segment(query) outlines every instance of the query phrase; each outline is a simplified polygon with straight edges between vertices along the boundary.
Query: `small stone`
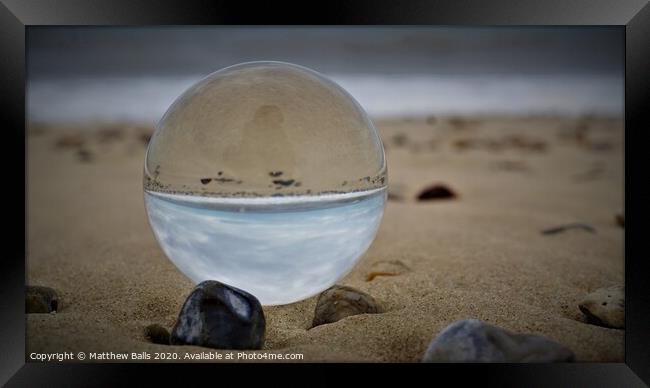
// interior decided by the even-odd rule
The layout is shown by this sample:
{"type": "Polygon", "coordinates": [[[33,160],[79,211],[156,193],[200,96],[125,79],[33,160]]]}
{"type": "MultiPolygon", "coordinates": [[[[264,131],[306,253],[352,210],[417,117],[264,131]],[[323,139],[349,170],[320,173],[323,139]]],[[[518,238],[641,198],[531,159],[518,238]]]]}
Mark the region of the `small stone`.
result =
{"type": "Polygon", "coordinates": [[[295,181],[294,179],[283,180],[281,179],[275,179],[277,180],[273,180],[272,183],[281,186],[288,186],[292,185],[295,181]]]}
{"type": "Polygon", "coordinates": [[[393,260],[391,261],[381,261],[376,263],[372,265],[371,270],[366,277],[366,281],[370,281],[374,280],[377,276],[397,276],[409,271],[411,269],[399,260],[393,260]]]}
{"type": "Polygon", "coordinates": [[[50,287],[38,286],[26,286],[26,296],[25,303],[26,313],[47,313],[56,312],[58,309],[58,296],[56,291],[50,287]]]}
{"type": "Polygon", "coordinates": [[[221,349],[261,349],[264,343],[265,335],[265,319],[261,304],[256,297],[240,289],[212,280],[208,280],[197,285],[185,301],[171,335],[171,344],[185,344],[202,346],[221,349]]]}
{"type": "Polygon", "coordinates": [[[65,135],[59,137],[56,141],[55,146],[58,148],[77,148],[83,146],[85,142],[85,140],[83,136],[79,134],[71,134],[65,135]]]}
{"type": "Polygon", "coordinates": [[[137,138],[143,145],[148,146],[149,143],[153,134],[153,130],[152,130],[148,128],[141,128],[137,133],[137,138]]]}
{"type": "Polygon", "coordinates": [[[446,199],[452,199],[457,197],[456,193],[445,185],[433,185],[423,190],[418,196],[417,199],[421,201],[425,200],[446,199]]]}
{"type": "Polygon", "coordinates": [[[474,148],[475,144],[475,142],[469,139],[458,139],[453,142],[454,147],[461,152],[470,148],[474,148]]]}
{"type": "Polygon", "coordinates": [[[82,148],[77,151],[77,155],[80,161],[85,162],[90,162],[93,160],[93,156],[92,152],[86,149],[82,148]]]}
{"type": "Polygon", "coordinates": [[[590,233],[596,233],[595,228],[587,224],[581,223],[572,223],[570,224],[561,225],[554,227],[548,228],[541,231],[542,234],[547,235],[552,235],[564,232],[568,230],[575,229],[580,229],[590,233]]]}
{"type": "Polygon", "coordinates": [[[407,135],[403,133],[399,133],[392,136],[392,144],[396,146],[397,147],[401,147],[406,145],[409,141],[409,139],[407,135]]]}
{"type": "Polygon", "coordinates": [[[423,357],[422,362],[565,362],[574,361],[575,355],[570,349],[543,336],[528,334],[516,334],[475,319],[469,319],[454,322],[441,331],[430,344],[423,357]]]}
{"type": "Polygon", "coordinates": [[[519,149],[523,149],[531,151],[544,152],[547,148],[547,143],[542,140],[534,139],[523,136],[517,135],[509,135],[511,136],[506,136],[503,140],[509,147],[519,149]]]}
{"type": "Polygon", "coordinates": [[[601,326],[621,329],[625,327],[625,314],[624,307],[625,303],[624,288],[621,284],[614,286],[598,289],[585,296],[578,308],[586,315],[589,322],[601,326]]]}
{"type": "Polygon", "coordinates": [[[167,345],[170,344],[170,334],[168,330],[162,326],[158,324],[151,324],[145,328],[145,336],[153,343],[159,344],[163,344],[167,345]]]}
{"type": "Polygon", "coordinates": [[[616,217],[616,221],[617,225],[623,228],[625,228],[625,219],[623,214],[617,214],[616,217]]]}
{"type": "Polygon", "coordinates": [[[454,117],[450,117],[447,121],[448,121],[449,125],[455,129],[464,129],[468,126],[468,121],[461,117],[455,116],[454,117]]]}
{"type": "Polygon", "coordinates": [[[361,314],[371,314],[381,312],[377,303],[373,297],[363,292],[350,287],[336,285],[320,293],[315,310],[315,314],[312,325],[314,327],[324,324],[336,322],[346,317],[361,314]]]}
{"type": "Polygon", "coordinates": [[[123,138],[123,128],[116,128],[110,127],[108,128],[104,128],[98,131],[97,134],[100,142],[103,143],[119,140],[123,138]]]}

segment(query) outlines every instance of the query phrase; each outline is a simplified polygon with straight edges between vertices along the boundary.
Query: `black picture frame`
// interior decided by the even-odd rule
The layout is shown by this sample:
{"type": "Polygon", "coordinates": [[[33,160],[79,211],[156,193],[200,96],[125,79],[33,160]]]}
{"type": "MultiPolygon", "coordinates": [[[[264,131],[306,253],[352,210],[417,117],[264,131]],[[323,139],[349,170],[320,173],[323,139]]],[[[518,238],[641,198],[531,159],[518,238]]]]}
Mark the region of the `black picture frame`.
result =
{"type": "Polygon", "coordinates": [[[0,310],[2,314],[2,328],[0,332],[0,382],[12,386],[120,386],[138,376],[154,375],[168,383],[187,384],[191,379],[204,374],[215,380],[226,370],[237,373],[248,382],[258,378],[285,384],[290,369],[302,369],[313,382],[321,383],[359,380],[366,385],[374,381],[405,383],[408,374],[418,373],[424,382],[460,382],[477,379],[483,384],[505,386],[643,386],[650,382],[650,296],[647,279],[649,266],[642,250],[643,217],[642,202],[647,197],[643,164],[644,132],[650,130],[645,114],[650,94],[650,8],[647,1],[561,0],[424,1],[380,2],[373,1],[284,4],[269,2],[254,5],[246,2],[198,1],[0,0],[0,72],[4,149],[0,154],[5,180],[5,200],[12,220],[5,224],[6,249],[0,273],[0,310]],[[635,210],[626,210],[625,262],[626,314],[625,363],[525,364],[411,364],[391,365],[359,364],[342,366],[327,364],[281,365],[238,365],[80,364],[25,363],[25,326],[24,301],[26,240],[25,117],[25,36],[28,25],[203,25],[207,24],[266,25],[374,25],[507,25],[511,26],[594,25],[620,26],[625,29],[625,204],[635,210]],[[253,368],[264,368],[264,373],[251,372],[253,368]]]}

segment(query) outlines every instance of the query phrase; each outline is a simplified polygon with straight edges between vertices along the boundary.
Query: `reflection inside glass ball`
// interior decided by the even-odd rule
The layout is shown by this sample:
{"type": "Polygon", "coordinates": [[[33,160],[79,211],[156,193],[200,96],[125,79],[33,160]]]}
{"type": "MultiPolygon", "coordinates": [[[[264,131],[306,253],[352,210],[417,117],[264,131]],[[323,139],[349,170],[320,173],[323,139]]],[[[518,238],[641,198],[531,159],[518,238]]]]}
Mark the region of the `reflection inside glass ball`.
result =
{"type": "Polygon", "coordinates": [[[172,104],[159,123],[148,147],[144,171],[145,205],[154,235],[167,256],[182,272],[196,283],[206,280],[217,280],[253,294],[265,305],[287,304],[313,296],[334,284],[349,272],[369,247],[377,232],[383,213],[386,197],[387,175],[382,143],[372,123],[358,103],[343,89],[322,75],[300,66],[277,62],[252,62],[225,68],[210,75],[191,87],[172,104]]]}

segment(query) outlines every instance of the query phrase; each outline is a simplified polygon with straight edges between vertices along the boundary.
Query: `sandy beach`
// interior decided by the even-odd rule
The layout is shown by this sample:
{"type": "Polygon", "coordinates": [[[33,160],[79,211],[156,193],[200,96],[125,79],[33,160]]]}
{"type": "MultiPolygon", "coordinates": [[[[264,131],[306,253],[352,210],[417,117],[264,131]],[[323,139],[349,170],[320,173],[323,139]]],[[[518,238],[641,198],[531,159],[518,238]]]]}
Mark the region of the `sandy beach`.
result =
{"type": "MultiPolygon", "coordinates": [[[[624,212],[624,146],[622,118],[539,117],[434,117],[376,121],[386,149],[390,196],[376,240],[352,272],[339,282],[371,294],[383,308],[383,313],[358,315],[310,329],[317,297],[284,306],[265,307],[266,341],[262,353],[302,353],[306,362],[419,362],[429,342],[446,326],[459,319],[477,318],[515,332],[542,334],[572,349],[578,362],[622,362],[624,358],[624,331],[589,324],[577,304],[591,290],[624,282],[624,230],[616,222],[616,215],[624,212]],[[417,201],[418,192],[433,184],[444,184],[458,195],[453,199],[417,201]],[[551,235],[540,233],[548,228],[577,221],[595,228],[595,234],[577,228],[551,235]],[[387,262],[397,262],[403,273],[395,276],[377,276],[369,281],[368,275],[387,262]]],[[[54,287],[61,298],[57,314],[27,314],[27,352],[171,352],[198,354],[213,349],[152,344],[144,336],[144,327],[155,322],[171,329],[193,284],[165,256],[153,237],[144,209],[142,178],[147,135],[152,129],[141,126],[89,124],[81,127],[31,125],[27,134],[27,284],[54,287]]]]}

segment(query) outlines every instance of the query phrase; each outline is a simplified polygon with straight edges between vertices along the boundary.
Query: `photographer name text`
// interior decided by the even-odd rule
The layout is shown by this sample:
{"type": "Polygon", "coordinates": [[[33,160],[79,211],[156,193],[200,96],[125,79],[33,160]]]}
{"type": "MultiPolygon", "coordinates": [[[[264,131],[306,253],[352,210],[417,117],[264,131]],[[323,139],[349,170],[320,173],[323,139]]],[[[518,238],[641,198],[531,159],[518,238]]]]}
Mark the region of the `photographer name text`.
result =
{"type": "Polygon", "coordinates": [[[230,361],[243,360],[245,361],[254,360],[266,361],[303,360],[304,355],[299,353],[242,352],[218,352],[204,351],[199,353],[179,352],[132,352],[128,353],[112,352],[86,352],[36,353],[34,352],[29,354],[29,359],[33,361],[44,362],[85,361],[142,361],[171,360],[186,361],[221,360],[230,361]]]}

